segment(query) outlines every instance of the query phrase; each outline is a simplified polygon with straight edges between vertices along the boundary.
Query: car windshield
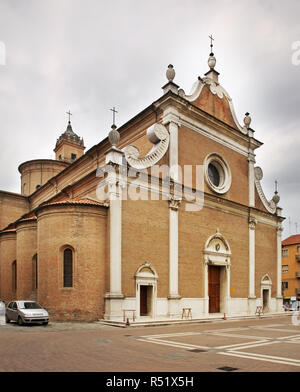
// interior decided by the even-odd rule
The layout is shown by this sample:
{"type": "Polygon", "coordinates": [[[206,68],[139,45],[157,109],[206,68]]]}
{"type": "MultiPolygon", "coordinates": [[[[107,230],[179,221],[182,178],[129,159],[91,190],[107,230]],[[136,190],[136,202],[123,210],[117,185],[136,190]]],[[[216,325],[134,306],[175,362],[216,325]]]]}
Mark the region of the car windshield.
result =
{"type": "Polygon", "coordinates": [[[22,309],[42,309],[42,308],[38,303],[34,302],[20,302],[19,304],[19,308],[22,309]]]}

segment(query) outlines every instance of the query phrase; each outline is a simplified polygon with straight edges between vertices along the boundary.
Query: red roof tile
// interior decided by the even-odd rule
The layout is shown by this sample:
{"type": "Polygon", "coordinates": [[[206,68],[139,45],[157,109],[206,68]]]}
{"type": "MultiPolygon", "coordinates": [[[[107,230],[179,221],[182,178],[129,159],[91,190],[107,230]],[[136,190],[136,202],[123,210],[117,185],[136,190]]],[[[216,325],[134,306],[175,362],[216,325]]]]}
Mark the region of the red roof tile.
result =
{"type": "Polygon", "coordinates": [[[72,205],[91,205],[102,206],[106,205],[102,202],[100,202],[86,198],[76,198],[72,199],[67,199],[58,201],[54,201],[43,204],[42,206],[55,205],[63,205],[67,204],[72,205]]]}
{"type": "Polygon", "coordinates": [[[300,234],[296,234],[296,235],[289,236],[289,237],[282,241],[282,245],[289,245],[296,244],[300,244],[300,234]]]}
{"type": "Polygon", "coordinates": [[[26,214],[21,218],[18,221],[18,222],[23,221],[29,220],[36,219],[36,216],[34,212],[32,212],[34,211],[30,212],[26,214]]]}

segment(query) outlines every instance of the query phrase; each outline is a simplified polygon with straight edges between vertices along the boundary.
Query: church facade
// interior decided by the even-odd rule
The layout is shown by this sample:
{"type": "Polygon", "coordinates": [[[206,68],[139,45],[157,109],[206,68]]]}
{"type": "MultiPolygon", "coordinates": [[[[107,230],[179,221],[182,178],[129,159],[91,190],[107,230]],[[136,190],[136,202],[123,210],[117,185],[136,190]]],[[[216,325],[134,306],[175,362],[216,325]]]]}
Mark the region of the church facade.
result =
{"type": "Polygon", "coordinates": [[[132,322],[188,318],[199,319],[214,315],[239,316],[254,315],[258,306],[262,306],[265,312],[282,312],[281,277],[281,251],[282,213],[277,192],[269,202],[261,188],[262,170],[255,162],[255,150],[263,144],[255,139],[250,116],[246,113],[242,126],[237,120],[231,98],[219,82],[219,73],[215,70],[216,60],[212,52],[208,59],[209,71],[202,77],[198,77],[192,93],[188,95],[174,82],[175,72],[172,64],[168,67],[162,96],[118,129],[113,125],[108,137],[84,153],[84,141],[73,131],[70,120],[66,131],[57,140],[54,160],[33,160],[22,163],[19,167],[21,178],[21,194],[0,191],[0,298],[6,302],[15,299],[35,299],[48,310],[52,319],[63,320],[105,320],[115,322],[132,322]]]}

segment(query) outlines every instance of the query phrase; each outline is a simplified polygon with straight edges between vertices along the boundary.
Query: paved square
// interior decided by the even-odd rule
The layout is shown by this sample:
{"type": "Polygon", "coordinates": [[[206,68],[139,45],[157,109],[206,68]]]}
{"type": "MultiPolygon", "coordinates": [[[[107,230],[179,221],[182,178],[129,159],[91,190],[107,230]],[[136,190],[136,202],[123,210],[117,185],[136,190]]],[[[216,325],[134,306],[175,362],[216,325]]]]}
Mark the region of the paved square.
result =
{"type": "Polygon", "coordinates": [[[170,346],[198,352],[204,352],[213,351],[217,354],[274,363],[283,364],[290,366],[300,367],[300,327],[292,325],[286,326],[284,323],[277,324],[231,328],[223,328],[216,331],[188,332],[170,334],[152,335],[143,336],[140,340],[150,343],[170,346]]]}
{"type": "Polygon", "coordinates": [[[116,372],[252,372],[300,372],[300,326],[294,326],[289,315],[258,319],[222,320],[207,322],[198,322],[156,326],[119,328],[97,323],[68,323],[50,322],[48,326],[20,326],[14,323],[0,326],[0,372],[20,372],[43,371],[58,372],[71,371],[116,372]]]}

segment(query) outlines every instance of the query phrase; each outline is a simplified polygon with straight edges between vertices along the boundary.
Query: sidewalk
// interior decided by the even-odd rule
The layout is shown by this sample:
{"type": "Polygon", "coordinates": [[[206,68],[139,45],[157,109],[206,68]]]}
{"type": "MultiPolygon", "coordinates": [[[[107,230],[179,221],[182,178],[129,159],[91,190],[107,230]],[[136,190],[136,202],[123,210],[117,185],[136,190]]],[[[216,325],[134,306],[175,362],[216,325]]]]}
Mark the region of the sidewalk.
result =
{"type": "Polygon", "coordinates": [[[100,320],[96,323],[113,326],[125,328],[129,326],[132,327],[137,327],[158,326],[180,324],[206,323],[223,320],[241,320],[252,319],[267,318],[287,316],[292,316],[292,312],[286,312],[282,311],[284,312],[268,313],[264,314],[260,316],[258,315],[249,315],[245,316],[237,315],[226,316],[224,317],[224,313],[212,314],[207,317],[199,319],[184,319],[180,318],[174,319],[153,319],[146,317],[141,319],[137,321],[129,321],[129,325],[122,321],[106,320],[100,320]]]}

